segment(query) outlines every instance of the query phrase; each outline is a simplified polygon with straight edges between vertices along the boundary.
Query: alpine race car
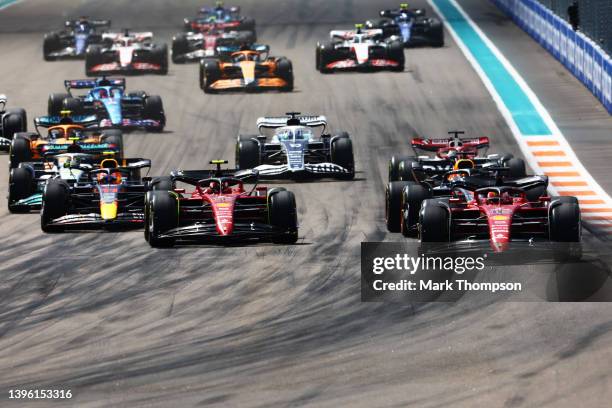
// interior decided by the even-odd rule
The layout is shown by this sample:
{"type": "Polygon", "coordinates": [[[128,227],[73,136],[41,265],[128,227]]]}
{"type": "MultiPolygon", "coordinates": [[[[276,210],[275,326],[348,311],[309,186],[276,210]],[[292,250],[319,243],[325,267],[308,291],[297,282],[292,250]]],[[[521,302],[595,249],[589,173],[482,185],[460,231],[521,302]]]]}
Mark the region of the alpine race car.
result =
{"type": "Polygon", "coordinates": [[[316,68],[322,73],[328,73],[338,70],[382,70],[403,71],[405,64],[403,45],[399,39],[395,37],[386,39],[382,38],[383,31],[378,29],[363,30],[363,25],[357,23],[356,30],[334,30],[330,32],[330,42],[324,43],[317,43],[316,52],[316,68]]]}
{"type": "Polygon", "coordinates": [[[293,178],[293,179],[330,177],[344,179],[353,179],[355,172],[352,142],[348,133],[343,132],[333,135],[326,133],[327,121],[325,116],[302,116],[297,112],[288,112],[288,116],[278,117],[262,117],[257,120],[259,135],[239,135],[236,144],[236,167],[241,170],[250,169],[256,170],[261,178],[293,178]]]}
{"type": "Polygon", "coordinates": [[[174,36],[172,42],[172,61],[176,63],[195,62],[208,57],[216,57],[225,53],[227,54],[230,49],[234,52],[239,51],[241,46],[247,46],[253,44],[255,40],[255,36],[252,32],[244,31],[228,31],[216,25],[211,25],[211,29],[196,33],[180,33],[174,36]]]}
{"type": "Polygon", "coordinates": [[[556,197],[543,196],[536,200],[529,200],[524,189],[508,186],[479,188],[469,192],[461,191],[446,198],[428,199],[424,201],[419,214],[419,236],[422,242],[445,242],[461,240],[477,241],[488,240],[493,252],[505,252],[512,241],[523,241],[531,243],[535,241],[546,241],[570,243],[577,243],[581,241],[581,220],[579,203],[575,197],[566,196],[556,197]]]}
{"type": "MultiPolygon", "coordinates": [[[[192,19],[184,18],[184,31],[189,32],[200,32],[208,30],[213,25],[227,30],[238,31],[247,31],[252,32],[255,36],[255,20],[251,18],[240,16],[240,7],[234,6],[225,8],[222,2],[218,2],[213,8],[204,7],[199,10],[197,17],[192,19]]],[[[253,40],[256,41],[256,36],[253,40]]]]}
{"type": "Polygon", "coordinates": [[[67,58],[85,58],[87,48],[91,45],[102,44],[102,39],[103,29],[109,28],[111,24],[110,20],[89,20],[86,16],[76,20],[72,20],[66,21],[64,30],[52,32],[45,34],[43,42],[43,56],[46,61],[67,58]]]}
{"type": "Polygon", "coordinates": [[[404,45],[408,47],[428,45],[441,48],[444,44],[444,32],[442,23],[438,18],[432,17],[427,17],[424,9],[409,9],[406,3],[402,3],[399,9],[391,10],[384,10],[380,11],[380,16],[384,18],[377,21],[367,21],[365,25],[370,29],[383,29],[383,38],[394,37],[399,37],[404,45]]]}
{"type": "Polygon", "coordinates": [[[125,89],[127,81],[123,78],[103,78],[64,81],[66,93],[51,93],[48,100],[48,116],[58,116],[61,111],[67,110],[76,115],[94,115],[99,119],[98,128],[118,128],[126,130],[137,128],[141,128],[151,131],[163,131],[166,121],[161,97],[157,95],[150,95],[143,91],[139,91],[127,93],[125,89]],[[85,95],[73,95],[72,89],[89,89],[85,95]]]}
{"type": "Polygon", "coordinates": [[[6,95],[0,94],[0,151],[8,151],[15,134],[27,131],[27,118],[26,111],[21,108],[15,108],[8,110],[5,108],[8,101],[6,95]]]}
{"type": "Polygon", "coordinates": [[[488,137],[465,138],[459,137],[466,132],[460,131],[449,131],[450,137],[437,139],[413,138],[411,144],[415,154],[414,156],[395,155],[390,158],[388,175],[389,181],[417,181],[433,177],[434,181],[448,171],[455,170],[458,161],[462,159],[469,159],[477,167],[497,166],[508,167],[510,177],[522,177],[526,175],[525,162],[519,158],[515,158],[510,154],[486,154],[490,144],[488,137]],[[421,152],[435,152],[435,156],[421,155],[421,152]]]}
{"type": "Polygon", "coordinates": [[[138,32],[132,33],[127,30],[121,33],[106,33],[102,35],[103,45],[93,45],[87,48],[85,67],[86,75],[91,76],[119,74],[143,74],[150,73],[166,75],[168,71],[168,50],[166,44],[161,45],[153,43],[153,34],[149,32],[138,32]]]}
{"type": "Polygon", "coordinates": [[[44,232],[60,232],[68,229],[110,228],[125,227],[142,227],[144,220],[144,200],[147,184],[141,177],[141,169],[151,167],[150,159],[134,159],[120,164],[116,159],[105,159],[100,164],[99,168],[88,171],[88,180],[82,179],[72,183],[60,178],[52,178],[47,181],[43,190],[41,214],[41,227],[44,232]]]}
{"type": "Polygon", "coordinates": [[[202,59],[200,66],[199,75],[200,87],[206,93],[216,93],[222,91],[249,91],[276,90],[288,92],[293,90],[294,82],[292,64],[290,60],[284,57],[272,57],[268,56],[269,47],[258,51],[248,50],[242,50],[231,54],[227,60],[211,59],[202,59]]]}
{"type": "Polygon", "coordinates": [[[202,240],[220,243],[255,240],[269,240],[275,243],[294,244],[298,238],[298,228],[296,204],[294,194],[282,188],[268,188],[255,185],[247,190],[244,185],[245,180],[258,177],[256,171],[239,177],[231,170],[221,170],[221,165],[228,161],[210,161],[218,167],[214,170],[178,171],[171,174],[172,183],[180,182],[194,187],[192,191],[186,193],[184,189],[174,189],[170,191],[155,190],[147,193],[145,219],[145,238],[152,247],[171,247],[178,241],[197,241],[202,240]]]}
{"type": "Polygon", "coordinates": [[[96,116],[70,116],[70,112],[62,112],[62,116],[45,116],[35,118],[36,133],[30,132],[16,133],[11,143],[9,158],[10,162],[10,168],[17,168],[21,162],[44,161],[44,155],[51,153],[56,154],[68,152],[78,152],[102,155],[109,152],[113,152],[123,158],[123,136],[121,131],[116,129],[101,130],[96,127],[98,122],[96,116]],[[38,129],[47,128],[47,135],[42,135],[38,129]]]}

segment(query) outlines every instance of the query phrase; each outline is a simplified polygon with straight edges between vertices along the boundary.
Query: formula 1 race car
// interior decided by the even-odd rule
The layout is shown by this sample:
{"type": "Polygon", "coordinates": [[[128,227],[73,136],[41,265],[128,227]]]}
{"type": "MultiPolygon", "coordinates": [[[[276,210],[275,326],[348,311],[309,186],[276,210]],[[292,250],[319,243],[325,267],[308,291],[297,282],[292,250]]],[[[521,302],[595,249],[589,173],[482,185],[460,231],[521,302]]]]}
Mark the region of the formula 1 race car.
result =
{"type": "Polygon", "coordinates": [[[378,29],[370,30],[363,30],[363,25],[357,23],[356,30],[335,30],[330,32],[331,43],[317,43],[316,52],[316,69],[323,73],[328,73],[338,70],[382,70],[403,71],[405,65],[404,48],[400,40],[394,37],[382,39],[383,31],[378,29]]]}
{"type": "Polygon", "coordinates": [[[89,171],[87,180],[82,179],[72,183],[60,178],[55,178],[48,180],[43,190],[41,214],[41,227],[44,232],[60,232],[68,229],[110,228],[123,227],[141,227],[144,222],[144,201],[146,186],[141,177],[140,173],[142,168],[150,168],[151,164],[150,160],[142,159],[133,159],[121,165],[114,159],[105,159],[100,164],[100,168],[89,171]]]}
{"type": "Polygon", "coordinates": [[[89,20],[86,16],[76,20],[72,20],[66,21],[64,30],[57,32],[52,32],[45,34],[43,42],[43,56],[46,61],[50,61],[65,58],[85,58],[86,51],[89,46],[102,43],[102,33],[99,29],[109,28],[111,24],[110,20],[89,20]]]}
{"type": "Polygon", "coordinates": [[[298,240],[298,228],[296,204],[294,194],[282,188],[269,188],[255,185],[247,190],[244,185],[245,179],[258,177],[256,171],[238,178],[232,170],[221,170],[221,165],[228,162],[223,160],[210,161],[217,166],[217,170],[179,171],[171,174],[172,183],[180,182],[193,186],[193,191],[186,193],[184,189],[174,189],[170,191],[149,191],[146,196],[145,229],[145,238],[152,247],[171,247],[178,241],[193,241],[206,240],[219,243],[256,240],[269,240],[275,243],[292,244],[298,240]]]}
{"type": "Polygon", "coordinates": [[[442,23],[438,18],[432,17],[426,17],[424,9],[409,9],[406,3],[402,3],[399,9],[391,10],[384,10],[380,11],[380,16],[384,18],[377,21],[367,21],[365,24],[368,29],[382,29],[384,38],[399,36],[404,46],[408,47],[428,45],[435,47],[442,47],[444,44],[444,32],[442,23]]]}
{"type": "Polygon", "coordinates": [[[433,178],[434,183],[437,176],[443,176],[447,171],[456,170],[457,162],[462,159],[469,159],[476,168],[491,166],[509,167],[509,176],[514,177],[522,177],[526,176],[525,162],[521,159],[507,153],[484,155],[489,146],[489,137],[465,138],[459,137],[466,132],[460,131],[449,131],[449,138],[432,139],[412,138],[411,145],[415,153],[414,157],[400,155],[392,157],[389,162],[389,181],[421,181],[427,178],[433,178]],[[419,154],[423,152],[435,152],[435,157],[419,154]]]}
{"type": "Polygon", "coordinates": [[[0,94],[0,151],[8,151],[15,134],[27,131],[27,118],[26,111],[21,108],[15,108],[7,110],[5,107],[8,101],[6,95],[0,94]]]}
{"type": "Polygon", "coordinates": [[[572,243],[581,242],[581,220],[579,204],[577,198],[568,196],[556,197],[541,196],[538,200],[529,200],[525,191],[518,187],[500,186],[481,188],[468,193],[462,191],[447,198],[428,199],[424,201],[419,214],[419,235],[422,242],[446,242],[460,240],[476,241],[484,239],[488,240],[494,252],[505,252],[512,241],[525,241],[531,243],[535,241],[546,241],[572,243]]]}
{"type": "Polygon", "coordinates": [[[88,47],[86,55],[85,68],[86,75],[91,76],[119,74],[143,74],[150,73],[166,75],[168,71],[168,50],[166,44],[160,45],[152,42],[153,36],[152,32],[140,32],[132,33],[126,30],[121,33],[106,33],[102,35],[104,45],[95,45],[88,47]]]}
{"type": "MultiPolygon", "coordinates": [[[[252,32],[255,36],[255,20],[251,18],[240,16],[240,7],[235,6],[229,7],[224,7],[222,2],[217,2],[216,6],[212,8],[204,7],[200,9],[197,17],[193,19],[184,18],[184,32],[201,32],[210,29],[212,24],[223,29],[235,31],[247,31],[252,32]]],[[[253,40],[256,41],[256,36],[253,40]]]]}
{"type": "Polygon", "coordinates": [[[35,118],[36,133],[27,132],[15,134],[10,146],[10,168],[17,168],[21,162],[43,161],[45,155],[51,153],[56,154],[70,152],[90,153],[97,155],[102,155],[109,152],[113,152],[123,158],[123,136],[121,131],[116,129],[101,130],[96,127],[86,127],[90,126],[96,126],[98,121],[95,116],[84,117],[70,116],[70,112],[66,111],[60,117],[54,116],[44,116],[35,118]],[[47,128],[47,135],[40,135],[39,127],[47,128]]]}
{"type": "Polygon", "coordinates": [[[150,95],[143,91],[125,93],[126,81],[123,77],[110,79],[102,76],[102,78],[78,80],[65,80],[64,85],[67,93],[56,93],[50,94],[48,102],[48,116],[58,116],[61,111],[68,110],[77,115],[94,115],[99,119],[98,128],[119,128],[125,130],[141,128],[151,131],[163,131],[166,120],[161,97],[157,95],[150,95]],[[85,95],[72,95],[72,89],[90,89],[85,95]]]}
{"type": "Polygon", "coordinates": [[[247,91],[275,90],[291,92],[294,85],[293,70],[291,61],[284,57],[268,57],[268,47],[264,49],[259,51],[247,50],[239,51],[231,54],[228,60],[203,59],[200,65],[199,75],[200,87],[206,93],[214,93],[222,91],[236,91],[240,90],[247,91]]]}
{"type": "Polygon", "coordinates": [[[172,61],[176,63],[195,62],[207,57],[218,57],[224,53],[227,54],[230,49],[234,52],[239,51],[241,46],[247,46],[253,44],[255,40],[254,33],[247,31],[228,31],[212,24],[210,29],[197,33],[180,33],[174,36],[172,42],[172,61]]]}
{"type": "Polygon", "coordinates": [[[259,177],[272,179],[283,178],[290,178],[297,179],[330,177],[344,179],[353,179],[355,172],[352,142],[347,132],[343,132],[333,135],[326,133],[327,121],[324,116],[302,116],[297,112],[288,112],[288,116],[278,117],[262,117],[257,120],[259,135],[239,135],[236,144],[236,164],[239,169],[255,169],[258,173],[259,177]]]}

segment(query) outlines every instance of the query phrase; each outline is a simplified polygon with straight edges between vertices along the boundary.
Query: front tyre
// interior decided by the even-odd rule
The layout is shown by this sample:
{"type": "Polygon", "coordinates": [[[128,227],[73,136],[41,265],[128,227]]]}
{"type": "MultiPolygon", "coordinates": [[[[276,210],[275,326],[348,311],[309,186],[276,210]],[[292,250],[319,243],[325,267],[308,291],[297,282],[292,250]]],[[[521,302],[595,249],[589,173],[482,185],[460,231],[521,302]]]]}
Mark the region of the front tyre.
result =
{"type": "Polygon", "coordinates": [[[158,248],[168,248],[174,246],[175,242],[175,238],[161,237],[161,235],[178,226],[179,219],[177,198],[170,191],[153,191],[149,193],[149,199],[146,206],[146,212],[145,217],[146,221],[145,230],[145,237],[148,241],[151,247],[158,248]]]}
{"type": "Polygon", "coordinates": [[[70,196],[70,190],[66,182],[58,179],[52,179],[48,181],[43,193],[41,213],[41,228],[45,233],[60,232],[64,229],[59,226],[55,226],[49,225],[51,222],[67,214],[70,196]]]}
{"type": "Polygon", "coordinates": [[[296,204],[295,196],[291,191],[277,191],[268,197],[268,202],[269,220],[271,225],[278,228],[281,232],[272,239],[273,243],[286,244],[294,244],[298,238],[298,228],[296,204]]]}

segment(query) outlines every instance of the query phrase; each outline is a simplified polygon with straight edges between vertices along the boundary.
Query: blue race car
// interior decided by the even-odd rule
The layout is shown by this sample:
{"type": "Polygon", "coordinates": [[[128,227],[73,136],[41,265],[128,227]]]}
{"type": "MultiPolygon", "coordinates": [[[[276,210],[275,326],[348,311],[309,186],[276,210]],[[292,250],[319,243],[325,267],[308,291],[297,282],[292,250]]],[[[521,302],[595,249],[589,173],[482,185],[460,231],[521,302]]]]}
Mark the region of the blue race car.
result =
{"type": "Polygon", "coordinates": [[[44,36],[43,47],[43,56],[46,61],[67,58],[85,58],[86,52],[89,45],[100,44],[103,42],[102,33],[101,29],[110,27],[111,23],[109,20],[90,20],[85,17],[75,20],[70,20],[65,22],[65,29],[61,31],[48,33],[44,36]]]}
{"type": "Polygon", "coordinates": [[[126,130],[141,128],[150,131],[163,131],[166,121],[161,97],[156,95],[150,95],[143,91],[125,93],[126,82],[125,78],[102,78],[79,80],[66,80],[64,83],[67,93],[54,93],[49,96],[48,105],[48,116],[58,116],[61,111],[68,110],[77,115],[95,115],[99,120],[98,127],[103,128],[116,128],[126,130]],[[85,95],[72,95],[72,89],[89,89],[85,95]]]}

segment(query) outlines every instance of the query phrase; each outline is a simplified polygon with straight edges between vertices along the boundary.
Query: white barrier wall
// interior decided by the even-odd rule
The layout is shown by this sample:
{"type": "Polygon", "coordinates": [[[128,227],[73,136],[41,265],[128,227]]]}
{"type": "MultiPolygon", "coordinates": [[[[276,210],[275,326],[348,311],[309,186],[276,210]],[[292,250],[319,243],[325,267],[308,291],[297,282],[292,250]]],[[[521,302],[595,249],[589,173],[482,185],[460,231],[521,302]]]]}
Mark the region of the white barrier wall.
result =
{"type": "Polygon", "coordinates": [[[523,29],[545,48],[574,74],[602,103],[612,115],[612,58],[590,38],[580,32],[575,32],[567,22],[535,0],[492,0],[498,7],[506,13],[523,29]]]}

